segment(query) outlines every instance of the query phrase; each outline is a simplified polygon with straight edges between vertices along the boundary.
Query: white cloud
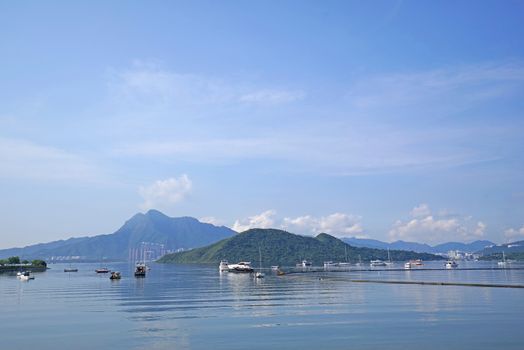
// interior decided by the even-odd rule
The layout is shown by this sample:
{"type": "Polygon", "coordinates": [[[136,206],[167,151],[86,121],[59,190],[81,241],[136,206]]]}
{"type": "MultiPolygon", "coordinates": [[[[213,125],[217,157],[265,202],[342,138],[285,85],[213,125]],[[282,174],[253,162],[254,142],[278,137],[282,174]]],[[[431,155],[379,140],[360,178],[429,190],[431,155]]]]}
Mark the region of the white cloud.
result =
{"type": "Polygon", "coordinates": [[[224,223],[223,221],[212,216],[209,216],[205,217],[199,218],[199,221],[204,223],[208,223],[216,226],[220,226],[224,225],[224,223]]]}
{"type": "Polygon", "coordinates": [[[300,234],[310,234],[327,233],[339,237],[361,235],[363,231],[360,217],[348,214],[340,213],[334,213],[329,215],[320,217],[314,217],[309,215],[292,218],[287,217],[283,219],[281,227],[292,232],[300,234]]]}
{"type": "Polygon", "coordinates": [[[363,231],[360,217],[354,215],[341,213],[334,213],[326,216],[316,217],[309,215],[301,216],[293,218],[287,217],[281,219],[276,217],[276,210],[268,210],[260,214],[249,217],[245,219],[235,221],[233,228],[236,232],[241,232],[251,228],[278,228],[286,230],[293,233],[307,235],[314,235],[320,233],[327,233],[339,237],[361,235],[363,231]]]}
{"type": "Polygon", "coordinates": [[[6,178],[25,179],[50,181],[73,181],[96,182],[101,181],[103,176],[102,171],[91,162],[85,158],[75,154],[54,147],[41,145],[27,140],[4,138],[0,138],[0,177],[6,178]]]}
{"type": "Polygon", "coordinates": [[[171,178],[164,180],[159,180],[148,186],[143,186],[139,188],[139,194],[144,198],[144,203],[142,203],[141,208],[145,210],[153,208],[159,208],[172,205],[178,203],[188,195],[192,188],[192,182],[185,173],[178,178],[171,178]]]}
{"type": "Polygon", "coordinates": [[[392,240],[397,240],[414,241],[424,243],[439,243],[449,241],[468,241],[481,238],[484,236],[486,225],[480,221],[475,224],[471,222],[472,218],[468,216],[463,217],[457,216],[452,217],[440,215],[432,215],[429,206],[425,204],[421,204],[413,209],[411,212],[412,219],[407,221],[397,220],[390,231],[388,236],[392,240]]]}
{"type": "Polygon", "coordinates": [[[411,214],[414,217],[425,217],[431,215],[431,212],[429,206],[426,204],[421,204],[412,209],[411,214]]]}
{"type": "Polygon", "coordinates": [[[512,228],[505,230],[504,235],[506,239],[507,242],[511,242],[520,240],[524,239],[524,224],[520,229],[516,229],[512,228]]]}
{"type": "Polygon", "coordinates": [[[233,226],[233,230],[238,232],[242,232],[252,228],[269,228],[274,227],[275,222],[274,217],[276,214],[276,210],[269,210],[257,215],[251,216],[246,219],[236,220],[233,226]]]}

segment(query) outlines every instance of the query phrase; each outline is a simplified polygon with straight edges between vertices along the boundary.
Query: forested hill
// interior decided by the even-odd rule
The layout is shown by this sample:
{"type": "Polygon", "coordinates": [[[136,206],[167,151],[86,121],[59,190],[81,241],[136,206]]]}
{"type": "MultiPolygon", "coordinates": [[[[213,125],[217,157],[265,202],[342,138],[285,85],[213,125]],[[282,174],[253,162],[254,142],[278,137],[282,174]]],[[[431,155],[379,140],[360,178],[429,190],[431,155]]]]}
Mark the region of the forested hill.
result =
{"type": "MultiPolygon", "coordinates": [[[[184,252],[169,254],[160,259],[160,263],[219,263],[223,258],[231,262],[244,261],[251,261],[255,264],[259,259],[259,247],[262,255],[262,264],[266,266],[275,265],[292,266],[304,259],[311,261],[314,265],[322,265],[324,261],[337,261],[342,262],[346,261],[354,263],[359,261],[359,256],[365,262],[376,259],[386,260],[388,255],[387,250],[353,247],[330,235],[323,233],[315,237],[309,237],[297,235],[285,231],[274,229],[252,229],[208,246],[184,252]]],[[[443,257],[431,254],[406,251],[390,250],[391,259],[397,261],[404,261],[412,259],[439,260],[443,257]]]]}

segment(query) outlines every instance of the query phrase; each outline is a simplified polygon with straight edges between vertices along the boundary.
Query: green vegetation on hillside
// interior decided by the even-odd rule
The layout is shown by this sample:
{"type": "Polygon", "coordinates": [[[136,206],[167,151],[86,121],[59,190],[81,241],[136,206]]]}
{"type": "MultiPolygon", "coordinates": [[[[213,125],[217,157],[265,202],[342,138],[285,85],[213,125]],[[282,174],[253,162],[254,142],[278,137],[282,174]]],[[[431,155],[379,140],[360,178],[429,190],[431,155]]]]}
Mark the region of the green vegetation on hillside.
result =
{"type": "MultiPolygon", "coordinates": [[[[513,260],[524,261],[524,252],[515,252],[513,253],[506,253],[505,256],[506,260],[513,260]]],[[[494,254],[483,256],[479,258],[480,260],[491,261],[493,260],[502,261],[503,257],[502,253],[494,253],[494,254]]]]}
{"type": "MultiPolygon", "coordinates": [[[[310,261],[315,265],[322,265],[324,261],[345,262],[347,257],[348,262],[355,263],[359,261],[359,256],[365,262],[376,259],[386,260],[388,255],[386,250],[366,248],[357,248],[349,245],[334,237],[324,233],[320,234],[316,237],[308,237],[296,235],[285,231],[273,229],[253,229],[208,246],[184,252],[169,254],[160,259],[160,263],[217,263],[224,259],[231,262],[244,261],[251,261],[255,266],[259,259],[259,247],[262,255],[262,264],[266,266],[275,265],[292,266],[304,259],[310,261]]],[[[390,250],[391,259],[397,261],[404,261],[412,259],[435,260],[442,259],[442,257],[431,254],[406,251],[390,250]]]]}
{"type": "Polygon", "coordinates": [[[17,256],[13,256],[6,259],[0,259],[0,265],[4,266],[5,265],[21,265],[19,264],[25,265],[29,265],[35,267],[47,267],[47,263],[45,261],[41,260],[34,260],[30,262],[26,260],[21,261],[19,257],[17,256]]]}

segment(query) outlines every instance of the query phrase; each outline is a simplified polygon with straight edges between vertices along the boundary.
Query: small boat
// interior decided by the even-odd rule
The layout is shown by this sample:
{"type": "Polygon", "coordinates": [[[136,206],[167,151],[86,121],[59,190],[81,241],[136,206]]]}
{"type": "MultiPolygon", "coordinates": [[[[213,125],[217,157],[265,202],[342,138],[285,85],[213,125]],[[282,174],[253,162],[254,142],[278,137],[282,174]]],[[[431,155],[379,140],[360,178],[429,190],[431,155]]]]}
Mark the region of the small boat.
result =
{"type": "Polygon", "coordinates": [[[94,271],[97,273],[108,273],[111,271],[107,268],[99,268],[94,271]]]}
{"type": "Polygon", "coordinates": [[[240,262],[236,264],[228,264],[228,272],[243,273],[250,273],[254,271],[255,270],[251,267],[251,263],[249,262],[240,262]]]}
{"type": "Polygon", "coordinates": [[[412,267],[412,263],[410,260],[408,263],[407,261],[404,265],[404,269],[411,269],[412,267]]]}
{"type": "Polygon", "coordinates": [[[296,267],[303,268],[311,267],[312,265],[312,263],[306,260],[304,260],[300,263],[296,264],[296,267]]]}
{"type": "Polygon", "coordinates": [[[456,268],[458,267],[458,263],[453,260],[448,260],[450,261],[447,261],[445,265],[446,269],[451,269],[456,268]]]}
{"type": "Polygon", "coordinates": [[[422,266],[423,264],[423,263],[421,259],[417,259],[413,261],[413,264],[417,266],[422,266]]]}
{"type": "Polygon", "coordinates": [[[325,270],[327,268],[338,267],[339,265],[339,263],[335,263],[331,261],[326,261],[325,263],[324,261],[324,266],[325,270]]]}
{"type": "Polygon", "coordinates": [[[381,260],[377,259],[378,260],[372,260],[370,261],[370,265],[371,267],[375,267],[386,266],[386,263],[381,260]]]}
{"type": "Polygon", "coordinates": [[[30,274],[30,271],[25,271],[24,273],[23,271],[19,277],[20,280],[25,280],[25,281],[29,280],[33,280],[36,278],[30,274]]]}
{"type": "Polygon", "coordinates": [[[143,263],[137,263],[135,269],[134,276],[137,277],[145,277],[146,275],[147,268],[145,264],[143,263]]]}
{"type": "Polygon", "coordinates": [[[280,267],[281,266],[275,265],[273,266],[271,266],[271,270],[276,271],[278,271],[280,267]]]}
{"type": "Polygon", "coordinates": [[[76,268],[66,268],[65,267],[64,272],[78,272],[78,269],[76,268]]]}
{"type": "Polygon", "coordinates": [[[219,272],[227,272],[228,270],[228,261],[226,260],[221,260],[220,264],[219,265],[219,272]]]}
{"type": "Polygon", "coordinates": [[[121,273],[116,271],[112,271],[114,272],[111,272],[111,274],[109,278],[111,279],[109,280],[117,280],[121,279],[121,273]]]}

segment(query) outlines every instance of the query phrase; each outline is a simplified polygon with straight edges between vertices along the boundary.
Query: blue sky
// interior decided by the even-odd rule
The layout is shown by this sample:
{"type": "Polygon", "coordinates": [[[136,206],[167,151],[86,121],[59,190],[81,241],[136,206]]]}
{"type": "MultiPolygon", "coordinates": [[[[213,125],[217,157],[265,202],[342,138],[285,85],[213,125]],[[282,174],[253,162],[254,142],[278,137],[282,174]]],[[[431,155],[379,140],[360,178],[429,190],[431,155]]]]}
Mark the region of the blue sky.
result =
{"type": "Polygon", "coordinates": [[[2,227],[0,249],[70,237],[113,232],[134,213],[154,207],[173,217],[186,215],[241,230],[251,227],[280,227],[299,234],[330,233],[339,236],[359,236],[387,240],[403,239],[431,243],[485,239],[501,242],[524,239],[524,6],[521,1],[255,1],[51,2],[24,1],[0,3],[0,206],[2,227]]]}

